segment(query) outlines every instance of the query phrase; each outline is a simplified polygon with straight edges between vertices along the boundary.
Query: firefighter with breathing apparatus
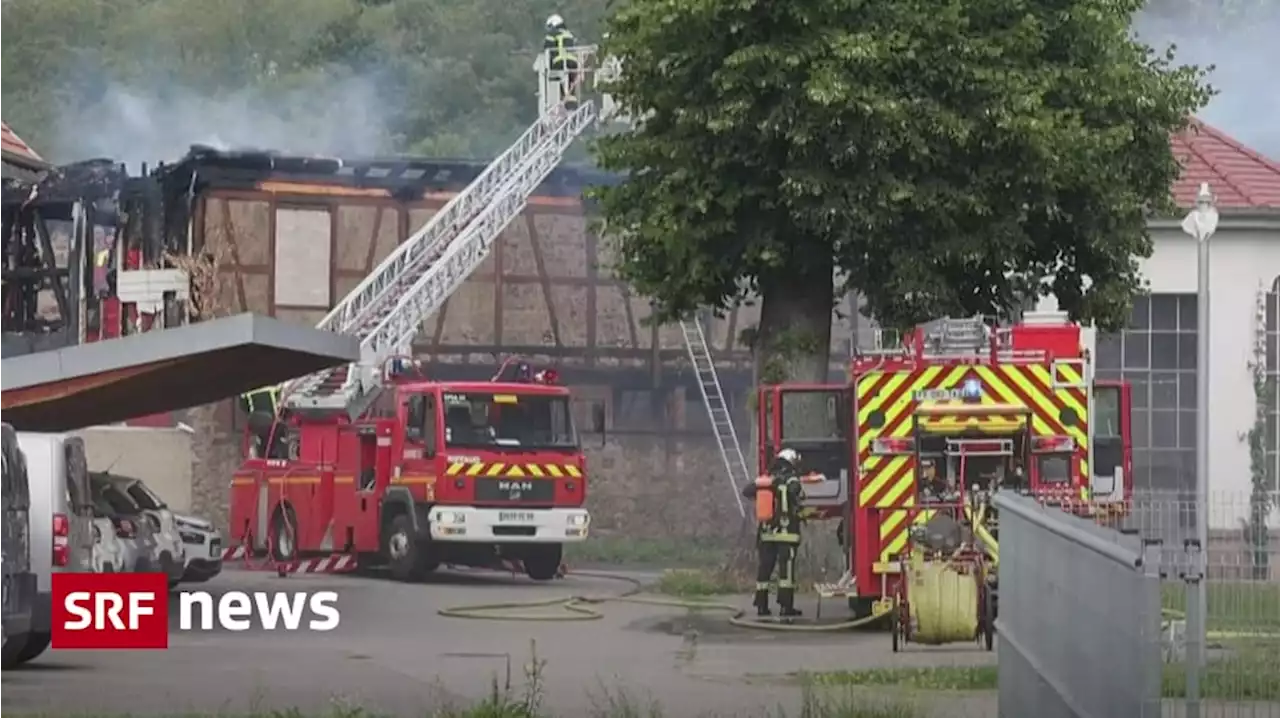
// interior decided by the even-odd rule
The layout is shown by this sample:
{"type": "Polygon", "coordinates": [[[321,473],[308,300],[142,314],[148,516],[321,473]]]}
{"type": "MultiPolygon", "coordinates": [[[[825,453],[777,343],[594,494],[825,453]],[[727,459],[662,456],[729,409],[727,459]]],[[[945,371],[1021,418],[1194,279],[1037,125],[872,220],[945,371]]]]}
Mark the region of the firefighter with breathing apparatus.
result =
{"type": "Polygon", "coordinates": [[[743,496],[756,499],[758,570],[754,602],[759,616],[770,616],[769,595],[770,582],[776,567],[778,578],[778,601],[781,617],[794,617],[802,614],[794,607],[795,588],[795,561],[800,541],[800,526],[802,519],[802,502],[804,497],[799,453],[793,449],[785,448],[778,452],[766,475],[758,478],[743,489],[743,496]]]}
{"type": "Polygon", "coordinates": [[[561,91],[561,100],[570,109],[577,107],[576,88],[576,75],[579,68],[578,56],[572,51],[576,44],[575,37],[567,27],[563,18],[558,14],[553,14],[547,18],[545,23],[544,50],[547,54],[551,72],[558,78],[561,91]]]}

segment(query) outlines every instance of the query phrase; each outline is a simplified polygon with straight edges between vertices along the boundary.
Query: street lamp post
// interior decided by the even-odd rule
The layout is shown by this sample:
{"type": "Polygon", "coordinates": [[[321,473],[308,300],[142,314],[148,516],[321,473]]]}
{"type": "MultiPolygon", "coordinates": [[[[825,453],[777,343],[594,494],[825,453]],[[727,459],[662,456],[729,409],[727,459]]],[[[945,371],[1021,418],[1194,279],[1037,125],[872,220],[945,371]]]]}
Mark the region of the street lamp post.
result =
{"type": "MultiPolygon", "coordinates": [[[[1197,403],[1195,523],[1199,550],[1193,554],[1203,559],[1208,553],[1209,486],[1209,445],[1210,319],[1210,265],[1209,240],[1217,229],[1219,215],[1208,183],[1202,183],[1196,199],[1196,206],[1184,219],[1181,225],[1184,232],[1196,240],[1198,245],[1197,340],[1197,403]]],[[[1188,706],[1199,707],[1199,671],[1205,660],[1206,620],[1207,607],[1204,571],[1196,565],[1189,568],[1200,577],[1188,598],[1187,635],[1188,706]]]]}

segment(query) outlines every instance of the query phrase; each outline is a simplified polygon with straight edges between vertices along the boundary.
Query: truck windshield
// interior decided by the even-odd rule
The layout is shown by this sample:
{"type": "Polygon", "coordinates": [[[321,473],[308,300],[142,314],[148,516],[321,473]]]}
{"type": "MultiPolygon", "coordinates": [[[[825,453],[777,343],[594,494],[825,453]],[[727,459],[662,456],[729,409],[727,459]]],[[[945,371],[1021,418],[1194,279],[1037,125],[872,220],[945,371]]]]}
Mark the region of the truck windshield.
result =
{"type": "Polygon", "coordinates": [[[469,447],[493,446],[535,448],[574,448],[578,444],[570,413],[568,397],[521,394],[443,392],[443,401],[446,446],[469,447]]]}

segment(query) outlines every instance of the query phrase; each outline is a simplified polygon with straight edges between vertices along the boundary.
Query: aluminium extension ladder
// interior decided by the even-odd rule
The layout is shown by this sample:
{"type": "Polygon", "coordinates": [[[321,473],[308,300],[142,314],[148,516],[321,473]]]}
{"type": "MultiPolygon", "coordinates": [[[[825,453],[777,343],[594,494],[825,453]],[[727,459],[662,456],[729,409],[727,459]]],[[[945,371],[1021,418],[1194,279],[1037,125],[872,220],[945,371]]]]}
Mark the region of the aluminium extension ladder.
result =
{"type": "Polygon", "coordinates": [[[680,325],[689,356],[698,378],[700,391],[713,429],[729,482],[741,516],[746,517],[746,511],[740,489],[753,479],[745,461],[741,447],[705,335],[700,320],[696,319],[680,321],[680,325]]]}
{"type": "Polygon", "coordinates": [[[354,419],[375,399],[381,387],[381,367],[391,357],[404,353],[421,326],[482,263],[500,234],[524,209],[530,197],[560,162],[566,150],[596,119],[595,104],[589,100],[571,111],[562,106],[538,119],[476,179],[378,265],[354,290],[340,300],[316,327],[320,329],[359,337],[361,353],[359,362],[317,372],[288,382],[282,393],[283,404],[293,410],[318,409],[344,410],[354,419]]]}

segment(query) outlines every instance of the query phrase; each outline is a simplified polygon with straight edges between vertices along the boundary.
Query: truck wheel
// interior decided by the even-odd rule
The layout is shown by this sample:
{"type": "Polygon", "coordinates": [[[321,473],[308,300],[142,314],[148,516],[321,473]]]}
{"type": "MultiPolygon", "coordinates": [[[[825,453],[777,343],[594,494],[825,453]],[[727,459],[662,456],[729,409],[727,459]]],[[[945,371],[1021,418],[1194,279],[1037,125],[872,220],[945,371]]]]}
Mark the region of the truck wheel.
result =
{"type": "Polygon", "coordinates": [[[556,544],[554,545],[532,546],[528,548],[523,558],[523,562],[526,573],[531,579],[538,581],[547,581],[555,578],[559,572],[562,561],[562,545],[556,544]]]}
{"type": "Polygon", "coordinates": [[[51,636],[50,632],[32,632],[27,637],[25,644],[17,655],[17,663],[20,664],[28,662],[43,654],[50,644],[51,636]]]}
{"type": "Polygon", "coordinates": [[[5,637],[3,641],[2,652],[2,663],[0,667],[6,670],[13,668],[20,662],[20,656],[29,638],[29,634],[24,633],[5,637]]]}
{"type": "Polygon", "coordinates": [[[418,540],[409,516],[401,514],[393,518],[387,534],[386,546],[390,572],[395,579],[401,581],[418,581],[438,568],[439,562],[428,548],[426,542],[418,540]]]}
{"type": "Polygon", "coordinates": [[[278,563],[287,563],[297,560],[298,555],[296,529],[296,521],[292,515],[286,516],[286,511],[292,511],[283,507],[277,509],[273,516],[270,534],[270,546],[271,558],[278,563]]]}

